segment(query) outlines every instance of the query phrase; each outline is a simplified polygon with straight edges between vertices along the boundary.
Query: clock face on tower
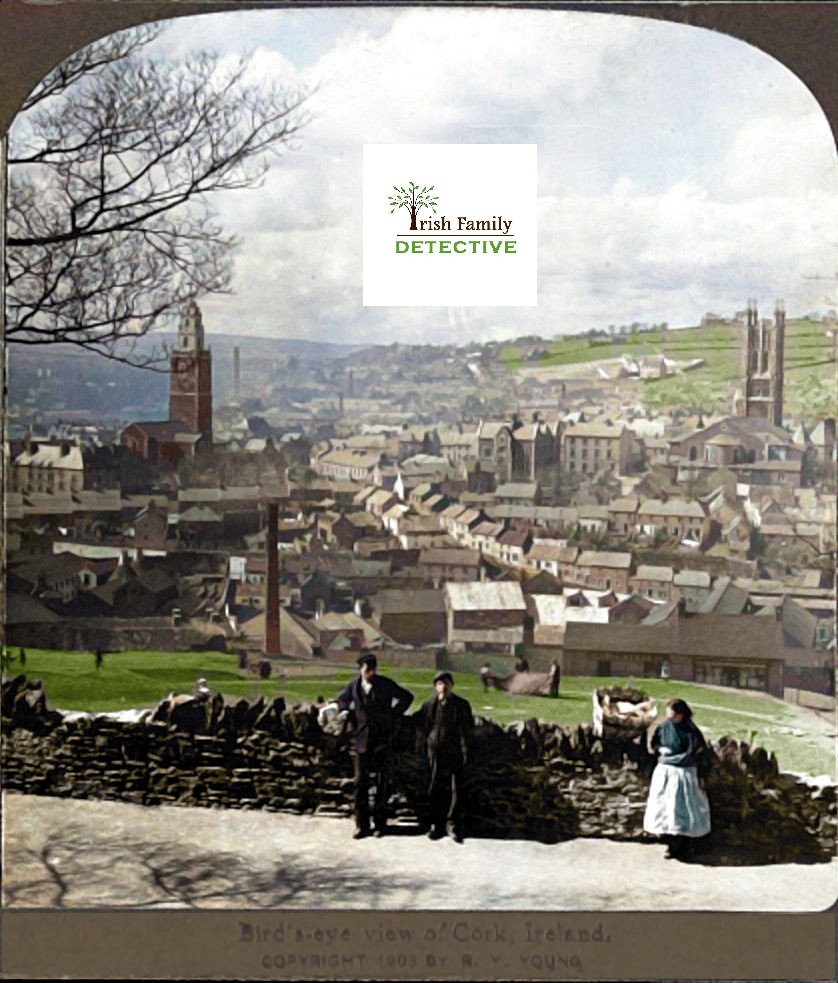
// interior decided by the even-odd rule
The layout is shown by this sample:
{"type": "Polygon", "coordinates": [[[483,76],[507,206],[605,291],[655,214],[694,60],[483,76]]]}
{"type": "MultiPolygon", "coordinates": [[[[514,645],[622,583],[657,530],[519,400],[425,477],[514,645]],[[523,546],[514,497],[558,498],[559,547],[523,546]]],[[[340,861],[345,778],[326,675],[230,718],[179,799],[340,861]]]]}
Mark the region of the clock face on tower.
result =
{"type": "Polygon", "coordinates": [[[186,393],[194,391],[194,373],[193,366],[187,361],[176,360],[172,366],[172,371],[170,381],[170,388],[173,393],[186,393]]]}

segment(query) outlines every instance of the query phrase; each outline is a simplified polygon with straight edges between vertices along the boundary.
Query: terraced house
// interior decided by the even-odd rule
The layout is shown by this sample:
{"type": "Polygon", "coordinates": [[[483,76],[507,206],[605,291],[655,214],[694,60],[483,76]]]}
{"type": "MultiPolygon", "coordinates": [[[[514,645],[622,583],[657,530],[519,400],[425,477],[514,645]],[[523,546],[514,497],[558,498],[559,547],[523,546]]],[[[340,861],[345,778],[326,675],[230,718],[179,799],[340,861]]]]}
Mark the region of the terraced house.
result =
{"type": "Polygon", "coordinates": [[[84,466],[81,448],[76,445],[65,442],[55,444],[47,442],[39,443],[28,440],[20,454],[15,458],[10,477],[10,490],[25,493],[41,493],[46,494],[81,492],[84,486],[84,466]]]}
{"type": "Polygon", "coordinates": [[[520,584],[511,582],[480,582],[476,583],[446,583],[445,588],[448,646],[455,651],[474,650],[483,651],[494,649],[514,653],[515,646],[524,642],[524,622],[527,615],[526,603],[520,584]]]}
{"type": "Polygon", "coordinates": [[[555,429],[543,422],[535,421],[515,428],[512,433],[513,479],[518,481],[539,483],[543,488],[549,486],[552,480],[555,466],[559,464],[560,452],[560,439],[558,423],[555,429]]]}
{"type": "Polygon", "coordinates": [[[629,579],[633,562],[631,553],[605,551],[583,551],[578,556],[572,578],[567,578],[572,583],[603,590],[611,590],[626,594],[629,590],[629,579]]]}
{"type": "Polygon", "coordinates": [[[477,436],[478,459],[483,470],[487,468],[493,471],[497,482],[502,483],[511,481],[512,475],[512,431],[507,423],[492,421],[481,421],[478,427],[477,436]]]}
{"type": "Polygon", "coordinates": [[[317,459],[314,466],[321,475],[341,479],[365,480],[369,479],[379,462],[381,456],[380,452],[360,449],[342,449],[329,451],[317,459]]]}
{"type": "Polygon", "coordinates": [[[630,432],[624,425],[610,425],[595,423],[577,423],[568,427],[563,433],[561,457],[564,469],[576,474],[594,475],[604,470],[620,475],[627,473],[633,439],[630,432]]]}
{"type": "Polygon", "coordinates": [[[645,499],[637,509],[635,524],[635,533],[653,536],[659,534],[680,540],[688,540],[697,546],[703,541],[710,531],[712,521],[698,502],[679,499],[670,499],[665,501],[658,499],[645,499]]]}

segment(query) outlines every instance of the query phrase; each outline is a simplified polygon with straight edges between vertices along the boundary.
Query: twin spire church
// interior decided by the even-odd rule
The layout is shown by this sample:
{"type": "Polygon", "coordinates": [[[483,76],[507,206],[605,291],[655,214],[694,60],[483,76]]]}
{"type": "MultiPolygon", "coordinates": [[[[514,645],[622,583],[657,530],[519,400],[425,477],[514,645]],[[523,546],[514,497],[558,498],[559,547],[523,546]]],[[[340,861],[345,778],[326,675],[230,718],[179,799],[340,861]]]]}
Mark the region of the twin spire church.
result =
{"type": "Polygon", "coordinates": [[[190,298],[182,304],[176,345],[170,359],[169,419],[162,421],[134,422],[123,430],[121,441],[126,448],[145,457],[150,463],[174,465],[183,458],[212,450],[212,353],[206,346],[201,312],[194,299],[190,298]]]}

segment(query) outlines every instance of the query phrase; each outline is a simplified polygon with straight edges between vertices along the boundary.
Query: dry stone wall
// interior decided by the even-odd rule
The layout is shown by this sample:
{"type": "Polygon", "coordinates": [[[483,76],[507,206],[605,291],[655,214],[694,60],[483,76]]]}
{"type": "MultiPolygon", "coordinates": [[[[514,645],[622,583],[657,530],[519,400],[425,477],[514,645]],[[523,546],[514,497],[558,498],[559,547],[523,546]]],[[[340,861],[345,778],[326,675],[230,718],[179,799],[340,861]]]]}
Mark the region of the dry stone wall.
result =
{"type": "MultiPolygon", "coordinates": [[[[317,708],[306,706],[287,707],[282,699],[225,705],[219,697],[199,711],[189,707],[160,719],[127,724],[104,716],[73,717],[50,709],[40,683],[20,676],[2,680],[2,759],[4,788],[36,794],[121,800],[152,806],[162,804],[350,816],[352,809],[352,766],[346,736],[325,732],[317,723],[317,708]]],[[[551,842],[582,836],[632,839],[642,836],[643,812],[654,762],[639,739],[597,738],[591,725],[568,726],[532,720],[504,728],[478,718],[471,755],[469,785],[470,835],[497,838],[525,838],[551,842]]],[[[714,828],[704,848],[737,860],[827,860],[834,854],[836,830],[835,787],[815,788],[779,772],[776,760],[761,749],[752,750],[732,737],[717,742],[721,762],[708,779],[714,828]]],[[[394,773],[394,820],[422,824],[427,822],[427,764],[407,717],[398,734],[394,773]]]]}

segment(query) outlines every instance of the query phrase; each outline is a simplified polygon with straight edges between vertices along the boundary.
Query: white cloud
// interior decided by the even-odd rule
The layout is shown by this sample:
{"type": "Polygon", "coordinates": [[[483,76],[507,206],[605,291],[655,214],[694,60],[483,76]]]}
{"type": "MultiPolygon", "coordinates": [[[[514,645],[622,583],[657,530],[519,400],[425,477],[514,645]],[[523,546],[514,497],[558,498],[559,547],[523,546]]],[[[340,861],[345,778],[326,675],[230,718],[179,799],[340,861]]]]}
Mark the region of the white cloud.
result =
{"type": "MultiPolygon", "coordinates": [[[[300,147],[273,165],[262,190],[241,192],[216,202],[225,226],[243,237],[233,297],[206,300],[209,329],[352,340],[464,340],[535,332],[547,334],[637,320],[694,323],[705,309],[735,310],[750,296],[785,296],[791,311],[818,308],[821,290],[804,275],[831,271],[835,253],[835,153],[826,120],[805,87],[773,59],[724,35],[629,17],[529,10],[417,8],[397,11],[353,11],[351,17],[322,9],[305,23],[280,10],[269,32],[265,13],[246,30],[247,16],[236,14],[236,42],[254,50],[251,70],[264,80],[317,82],[309,104],[315,118],[300,135],[300,147]],[[533,310],[401,308],[366,309],[361,306],[360,216],[361,156],[363,143],[477,142],[537,142],[539,150],[539,306],[533,310]],[[293,25],[295,44],[282,45],[282,23],[293,25]]],[[[234,50],[217,14],[212,34],[228,53],[234,50]]],[[[186,50],[185,26],[179,25],[179,50],[186,50]]],[[[201,47],[208,37],[196,31],[192,42],[201,47]]]]}
{"type": "Polygon", "coordinates": [[[810,104],[808,112],[797,114],[779,111],[747,120],[737,134],[724,159],[723,174],[729,192],[749,197],[754,195],[788,197],[792,195],[805,199],[810,193],[821,194],[827,189],[836,190],[836,155],[828,122],[820,108],[810,104]]]}

